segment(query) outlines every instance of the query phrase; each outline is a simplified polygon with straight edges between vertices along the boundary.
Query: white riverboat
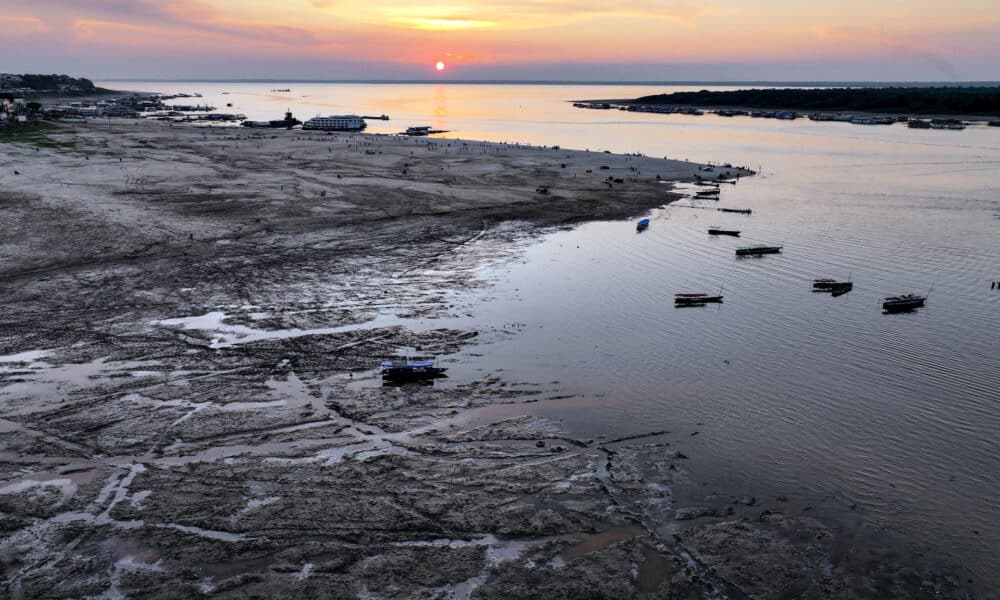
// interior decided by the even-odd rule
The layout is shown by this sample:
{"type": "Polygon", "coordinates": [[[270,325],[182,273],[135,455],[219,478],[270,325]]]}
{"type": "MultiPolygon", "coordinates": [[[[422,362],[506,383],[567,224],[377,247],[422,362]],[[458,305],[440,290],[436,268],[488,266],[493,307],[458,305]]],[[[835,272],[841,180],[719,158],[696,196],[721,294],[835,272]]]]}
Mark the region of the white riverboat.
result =
{"type": "Polygon", "coordinates": [[[302,130],[354,131],[359,131],[365,129],[367,125],[362,117],[355,115],[335,115],[331,116],[323,117],[318,116],[310,119],[302,125],[302,130]]]}

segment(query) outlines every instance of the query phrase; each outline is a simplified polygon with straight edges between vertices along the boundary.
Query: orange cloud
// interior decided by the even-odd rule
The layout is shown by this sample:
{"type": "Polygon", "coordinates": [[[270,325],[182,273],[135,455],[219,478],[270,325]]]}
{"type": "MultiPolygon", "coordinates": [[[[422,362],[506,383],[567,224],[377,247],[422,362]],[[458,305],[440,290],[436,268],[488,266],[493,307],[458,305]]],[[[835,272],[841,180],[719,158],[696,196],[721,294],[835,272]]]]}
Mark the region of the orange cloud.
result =
{"type": "Polygon", "coordinates": [[[51,30],[44,21],[38,17],[24,16],[0,15],[0,30],[2,30],[4,36],[23,36],[38,33],[45,33],[51,30]]]}

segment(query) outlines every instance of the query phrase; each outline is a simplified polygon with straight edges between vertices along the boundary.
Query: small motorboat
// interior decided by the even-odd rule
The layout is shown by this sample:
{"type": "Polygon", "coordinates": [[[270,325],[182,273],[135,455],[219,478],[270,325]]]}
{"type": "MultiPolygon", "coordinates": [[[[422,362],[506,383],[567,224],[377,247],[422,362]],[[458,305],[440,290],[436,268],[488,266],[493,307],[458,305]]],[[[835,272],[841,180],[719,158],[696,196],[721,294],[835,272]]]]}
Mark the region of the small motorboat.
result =
{"type": "Polygon", "coordinates": [[[741,231],[737,229],[729,229],[717,226],[710,226],[708,229],[708,234],[713,235],[719,235],[740,236],[741,231]]]}
{"type": "Polygon", "coordinates": [[[886,313],[905,312],[911,311],[925,305],[926,296],[921,296],[914,294],[908,294],[906,295],[888,297],[884,298],[882,308],[886,313]]]}
{"type": "Polygon", "coordinates": [[[444,373],[448,368],[435,367],[433,360],[426,360],[414,361],[408,360],[391,360],[383,361],[381,365],[381,374],[383,379],[394,381],[411,381],[429,379],[440,377],[445,377],[444,373]]]}
{"type": "Polygon", "coordinates": [[[643,231],[649,227],[650,221],[647,217],[638,221],[636,227],[637,231],[643,231]]]}
{"type": "Polygon", "coordinates": [[[735,250],[736,256],[758,256],[766,254],[770,254],[781,253],[783,246],[776,246],[760,244],[755,245],[739,247],[735,250]]]}

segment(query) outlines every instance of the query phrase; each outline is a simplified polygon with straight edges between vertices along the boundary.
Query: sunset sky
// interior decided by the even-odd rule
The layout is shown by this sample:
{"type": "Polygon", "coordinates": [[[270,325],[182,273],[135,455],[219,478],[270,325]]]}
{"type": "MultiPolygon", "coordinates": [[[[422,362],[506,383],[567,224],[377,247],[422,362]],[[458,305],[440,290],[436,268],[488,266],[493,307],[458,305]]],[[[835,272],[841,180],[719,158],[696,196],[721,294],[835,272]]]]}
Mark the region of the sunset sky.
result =
{"type": "Polygon", "coordinates": [[[52,72],[77,74],[97,78],[504,79],[579,80],[999,80],[1000,71],[1000,3],[995,0],[843,0],[835,1],[657,0],[480,0],[461,2],[418,3],[389,0],[0,0],[0,72],[52,72]]]}

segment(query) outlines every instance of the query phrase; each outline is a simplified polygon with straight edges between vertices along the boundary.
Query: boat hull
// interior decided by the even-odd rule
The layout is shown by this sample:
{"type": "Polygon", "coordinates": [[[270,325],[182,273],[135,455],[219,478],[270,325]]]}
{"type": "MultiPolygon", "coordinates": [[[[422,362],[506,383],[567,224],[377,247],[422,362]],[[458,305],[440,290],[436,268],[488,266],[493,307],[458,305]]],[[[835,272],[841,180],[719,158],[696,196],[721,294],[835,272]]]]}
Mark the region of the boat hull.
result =
{"type": "Polygon", "coordinates": [[[917,302],[897,303],[883,303],[883,311],[887,313],[892,313],[909,312],[922,307],[926,304],[922,301],[917,302]]]}
{"type": "Polygon", "coordinates": [[[703,294],[679,294],[675,296],[675,305],[694,305],[710,303],[721,303],[723,300],[723,296],[710,296],[703,294]]]}
{"type": "Polygon", "coordinates": [[[783,247],[761,247],[759,248],[737,248],[735,252],[737,256],[758,256],[768,254],[774,254],[781,253],[783,247]]]}
{"type": "Polygon", "coordinates": [[[896,297],[886,298],[882,305],[883,312],[890,313],[910,312],[925,305],[926,298],[918,296],[905,296],[903,297],[896,297]]]}
{"type": "Polygon", "coordinates": [[[413,381],[445,377],[446,368],[430,367],[415,367],[411,368],[403,367],[395,367],[391,368],[384,368],[381,373],[383,380],[392,381],[413,381]]]}

